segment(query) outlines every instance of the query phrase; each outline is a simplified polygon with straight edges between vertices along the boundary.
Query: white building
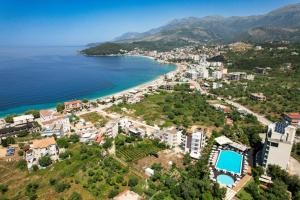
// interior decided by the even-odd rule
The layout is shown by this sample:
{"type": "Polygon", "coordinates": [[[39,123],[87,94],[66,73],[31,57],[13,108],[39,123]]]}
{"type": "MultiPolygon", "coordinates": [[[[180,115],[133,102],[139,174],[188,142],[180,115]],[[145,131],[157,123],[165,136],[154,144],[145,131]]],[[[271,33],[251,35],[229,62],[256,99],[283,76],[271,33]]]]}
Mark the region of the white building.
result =
{"type": "Polygon", "coordinates": [[[213,71],[212,73],[212,77],[217,80],[218,80],[222,79],[223,75],[222,71],[213,71]]]}
{"type": "Polygon", "coordinates": [[[273,164],[278,165],[283,169],[287,170],[288,168],[289,161],[290,155],[294,141],[294,140],[296,129],[294,126],[289,125],[284,122],[279,122],[271,124],[268,127],[268,131],[266,134],[262,157],[262,165],[266,168],[269,164],[273,164]]]}
{"type": "Polygon", "coordinates": [[[175,147],[180,145],[181,143],[181,141],[182,131],[177,129],[174,127],[170,127],[165,129],[164,129],[160,132],[162,132],[161,136],[161,140],[165,143],[171,147],[175,147]]]}
{"type": "Polygon", "coordinates": [[[15,117],[13,117],[14,125],[16,125],[25,124],[29,122],[33,122],[34,118],[35,117],[31,114],[27,115],[23,115],[15,117]]]}
{"type": "Polygon", "coordinates": [[[201,155],[201,153],[206,144],[206,134],[204,130],[202,129],[197,129],[191,134],[182,135],[181,141],[182,147],[185,153],[189,153],[191,157],[195,159],[199,159],[201,155]]]}
{"type": "Polygon", "coordinates": [[[55,111],[51,110],[40,110],[40,117],[41,121],[48,121],[53,119],[54,117],[55,111]]]}
{"type": "Polygon", "coordinates": [[[46,156],[46,155],[50,157],[52,161],[55,161],[59,159],[59,149],[54,138],[52,137],[48,138],[44,138],[39,140],[33,140],[32,145],[31,143],[30,148],[27,152],[26,150],[25,158],[27,162],[27,165],[29,169],[32,168],[33,165],[39,165],[39,162],[38,162],[41,157],[46,156]]]}
{"type": "Polygon", "coordinates": [[[41,136],[52,136],[54,135],[61,136],[71,131],[71,125],[68,117],[67,117],[60,115],[61,116],[56,116],[56,118],[50,117],[45,117],[48,118],[53,118],[50,120],[41,122],[42,128],[41,136]]]}

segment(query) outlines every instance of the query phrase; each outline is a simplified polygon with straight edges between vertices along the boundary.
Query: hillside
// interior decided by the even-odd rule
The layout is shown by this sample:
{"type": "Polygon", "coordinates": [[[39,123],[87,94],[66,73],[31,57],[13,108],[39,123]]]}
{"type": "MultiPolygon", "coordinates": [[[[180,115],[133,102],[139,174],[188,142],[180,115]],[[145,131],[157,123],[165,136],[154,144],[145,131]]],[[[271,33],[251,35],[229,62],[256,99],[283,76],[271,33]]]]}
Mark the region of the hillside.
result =
{"type": "Polygon", "coordinates": [[[83,51],[83,53],[92,55],[99,54],[103,55],[119,53],[119,49],[131,50],[136,47],[148,50],[152,50],[165,51],[177,47],[193,44],[198,44],[207,43],[211,44],[220,43],[229,43],[239,41],[252,42],[256,43],[287,40],[285,41],[300,42],[300,3],[298,3],[277,9],[263,15],[241,17],[237,16],[228,17],[216,16],[208,16],[200,18],[191,17],[180,19],[176,19],[165,25],[142,33],[130,32],[124,34],[118,37],[111,43],[106,43],[97,45],[87,50],[83,51]]]}
{"type": "Polygon", "coordinates": [[[264,36],[263,41],[282,40],[282,39],[287,40],[298,41],[300,38],[295,36],[299,35],[300,27],[300,4],[293,4],[270,12],[266,14],[262,15],[242,17],[234,16],[230,17],[214,16],[209,16],[201,18],[192,17],[174,20],[167,24],[158,28],[147,31],[143,33],[125,34],[117,38],[116,41],[121,42],[144,41],[166,40],[179,39],[212,42],[234,42],[236,39],[249,41],[261,41],[262,31],[264,36]]]}

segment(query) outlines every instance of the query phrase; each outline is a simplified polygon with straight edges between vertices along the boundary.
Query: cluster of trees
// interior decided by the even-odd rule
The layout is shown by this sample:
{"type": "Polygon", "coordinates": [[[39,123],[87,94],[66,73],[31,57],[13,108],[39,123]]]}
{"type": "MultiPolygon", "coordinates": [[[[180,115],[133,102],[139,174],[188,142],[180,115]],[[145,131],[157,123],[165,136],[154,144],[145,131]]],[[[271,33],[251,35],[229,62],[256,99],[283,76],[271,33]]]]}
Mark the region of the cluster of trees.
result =
{"type": "Polygon", "coordinates": [[[202,158],[194,164],[191,164],[189,157],[186,157],[186,169],[180,169],[173,165],[171,169],[167,171],[162,169],[162,168],[159,164],[155,164],[152,166],[155,170],[155,173],[148,182],[148,189],[144,192],[148,197],[155,200],[168,199],[182,199],[191,200],[195,199],[212,200],[222,200],[225,196],[226,190],[219,187],[218,183],[212,182],[209,178],[209,170],[207,166],[208,154],[204,151],[202,158]]]}
{"type": "Polygon", "coordinates": [[[291,54],[295,51],[299,53],[300,49],[299,44],[293,44],[287,45],[288,49],[286,50],[276,50],[277,46],[274,47],[266,44],[262,46],[266,49],[259,51],[251,50],[244,52],[230,52],[224,56],[228,62],[233,64],[227,67],[232,71],[244,71],[253,73],[256,67],[261,67],[263,68],[270,67],[271,69],[267,75],[256,75],[255,81],[241,81],[229,84],[224,84],[224,87],[212,91],[213,93],[218,95],[235,97],[236,98],[241,98],[240,103],[248,106],[255,111],[259,112],[267,116],[270,120],[274,121],[279,120],[284,112],[296,112],[300,110],[300,106],[298,102],[300,101],[300,94],[298,89],[300,86],[300,57],[291,54]],[[260,102],[254,101],[249,98],[250,93],[254,93],[255,92],[262,92],[267,98],[267,102],[260,102]],[[286,62],[291,64],[291,68],[285,69],[286,62]],[[274,48],[271,50],[268,48],[274,48]]]}
{"type": "Polygon", "coordinates": [[[1,139],[1,144],[3,147],[7,147],[11,144],[15,144],[15,140],[14,137],[6,137],[8,138],[3,139],[5,138],[1,139]]]}
{"type": "Polygon", "coordinates": [[[109,42],[97,45],[98,46],[92,47],[91,47],[82,51],[83,54],[90,55],[105,55],[118,54],[122,54],[125,52],[120,50],[132,51],[136,48],[138,48],[144,50],[168,51],[178,47],[186,46],[190,43],[184,40],[178,40],[176,41],[141,41],[129,43],[115,43],[109,42]]]}
{"type": "Polygon", "coordinates": [[[267,174],[268,174],[272,177],[273,183],[268,187],[267,188],[259,186],[259,182],[258,177],[264,173],[264,170],[260,167],[254,168],[252,171],[254,178],[255,181],[252,182],[245,187],[245,191],[251,195],[254,200],[265,200],[272,199],[276,200],[289,199],[289,195],[288,191],[291,192],[293,200],[297,200],[300,199],[300,180],[298,176],[293,176],[289,175],[286,171],[281,169],[279,166],[273,165],[269,165],[267,170],[267,174]]]}
{"type": "Polygon", "coordinates": [[[293,145],[292,153],[295,158],[299,161],[300,161],[300,142],[297,143],[293,145]]]}

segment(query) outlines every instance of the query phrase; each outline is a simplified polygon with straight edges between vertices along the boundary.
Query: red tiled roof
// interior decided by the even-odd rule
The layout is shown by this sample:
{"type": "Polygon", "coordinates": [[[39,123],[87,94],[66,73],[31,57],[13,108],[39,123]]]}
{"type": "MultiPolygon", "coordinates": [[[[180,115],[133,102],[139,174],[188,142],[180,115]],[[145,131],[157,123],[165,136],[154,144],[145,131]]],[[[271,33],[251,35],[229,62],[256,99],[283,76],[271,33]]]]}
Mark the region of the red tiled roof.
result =
{"type": "Polygon", "coordinates": [[[294,113],[286,113],[285,115],[292,119],[300,119],[300,113],[292,112],[294,113]]]}
{"type": "Polygon", "coordinates": [[[76,104],[81,103],[81,101],[79,100],[74,100],[76,101],[64,102],[65,105],[76,104]]]}

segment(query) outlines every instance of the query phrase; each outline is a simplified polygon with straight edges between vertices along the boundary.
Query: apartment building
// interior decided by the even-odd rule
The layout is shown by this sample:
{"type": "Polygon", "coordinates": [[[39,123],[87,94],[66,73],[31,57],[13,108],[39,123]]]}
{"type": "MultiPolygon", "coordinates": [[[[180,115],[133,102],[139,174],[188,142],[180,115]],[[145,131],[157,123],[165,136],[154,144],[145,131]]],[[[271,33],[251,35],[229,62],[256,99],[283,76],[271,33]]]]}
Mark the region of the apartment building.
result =
{"type": "Polygon", "coordinates": [[[33,165],[39,165],[39,162],[38,162],[41,157],[46,156],[46,155],[50,157],[52,161],[55,161],[59,159],[59,149],[53,136],[49,138],[45,138],[38,140],[33,140],[32,144],[30,146],[28,151],[27,149],[25,156],[25,160],[27,161],[27,165],[29,169],[32,168],[33,165]]]}
{"type": "Polygon", "coordinates": [[[206,130],[202,129],[196,129],[191,133],[183,134],[181,138],[181,146],[183,150],[185,153],[189,153],[191,157],[195,159],[199,159],[201,157],[201,153],[206,144],[206,130]]]}
{"type": "Polygon", "coordinates": [[[266,168],[269,164],[273,164],[278,165],[283,169],[287,170],[288,168],[289,161],[290,155],[294,141],[294,140],[296,129],[295,127],[287,124],[288,123],[282,122],[275,122],[277,123],[270,124],[268,127],[268,131],[267,131],[264,145],[262,155],[262,165],[266,168]]]}
{"type": "Polygon", "coordinates": [[[171,147],[175,147],[180,145],[181,143],[182,130],[180,130],[174,127],[170,127],[162,130],[161,139],[162,141],[171,147]]]}

